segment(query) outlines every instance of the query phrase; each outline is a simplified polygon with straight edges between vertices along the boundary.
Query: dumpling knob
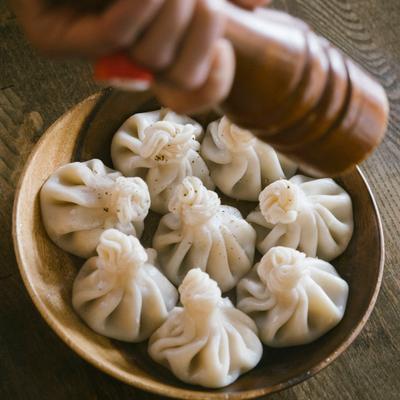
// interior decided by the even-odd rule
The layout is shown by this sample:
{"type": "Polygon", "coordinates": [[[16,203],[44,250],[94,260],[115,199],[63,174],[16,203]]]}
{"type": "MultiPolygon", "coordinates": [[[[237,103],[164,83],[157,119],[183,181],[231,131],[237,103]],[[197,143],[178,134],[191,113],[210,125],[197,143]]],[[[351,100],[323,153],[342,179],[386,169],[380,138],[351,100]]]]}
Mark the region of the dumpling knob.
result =
{"type": "Polygon", "coordinates": [[[185,178],[182,182],[176,189],[169,202],[169,211],[180,216],[182,221],[186,224],[193,225],[202,224],[211,218],[218,212],[221,202],[217,194],[214,192],[207,189],[199,178],[192,176],[185,178]]]}
{"type": "Polygon", "coordinates": [[[233,152],[243,152],[243,148],[250,145],[254,144],[257,140],[255,136],[249,131],[241,128],[233,123],[225,116],[223,116],[219,123],[214,125],[217,128],[213,137],[218,147],[222,148],[226,147],[233,152]]]}
{"type": "Polygon", "coordinates": [[[104,269],[116,269],[119,274],[123,276],[126,270],[133,272],[143,265],[148,259],[148,255],[138,239],[135,237],[126,235],[115,229],[109,229],[102,234],[97,249],[98,254],[104,269]]]}
{"type": "Polygon", "coordinates": [[[149,211],[150,205],[150,196],[147,185],[144,180],[138,177],[131,178],[119,177],[116,180],[110,192],[109,208],[112,214],[117,216],[119,222],[124,225],[134,221],[144,220],[149,211]]]}
{"type": "Polygon", "coordinates": [[[183,158],[190,149],[197,151],[201,147],[195,136],[196,130],[196,126],[189,124],[181,124],[168,121],[157,121],[144,129],[142,144],[139,155],[145,159],[149,159],[154,161],[158,164],[167,164],[176,162],[183,158]]]}
{"type": "Polygon", "coordinates": [[[290,290],[295,288],[301,279],[305,271],[304,262],[306,256],[305,254],[290,248],[282,247],[278,246],[271,249],[263,256],[257,268],[257,273],[260,279],[268,288],[271,293],[275,295],[284,295],[290,293],[290,290]]]}
{"type": "Polygon", "coordinates": [[[295,222],[299,213],[304,206],[305,197],[298,186],[287,180],[281,179],[268,186],[259,194],[260,210],[267,222],[272,224],[285,223],[290,223],[295,222]]]}
{"type": "Polygon", "coordinates": [[[178,290],[180,294],[181,303],[190,312],[210,314],[216,307],[221,299],[221,291],[218,286],[216,281],[212,280],[207,273],[203,272],[200,268],[194,268],[188,272],[178,290]]]}

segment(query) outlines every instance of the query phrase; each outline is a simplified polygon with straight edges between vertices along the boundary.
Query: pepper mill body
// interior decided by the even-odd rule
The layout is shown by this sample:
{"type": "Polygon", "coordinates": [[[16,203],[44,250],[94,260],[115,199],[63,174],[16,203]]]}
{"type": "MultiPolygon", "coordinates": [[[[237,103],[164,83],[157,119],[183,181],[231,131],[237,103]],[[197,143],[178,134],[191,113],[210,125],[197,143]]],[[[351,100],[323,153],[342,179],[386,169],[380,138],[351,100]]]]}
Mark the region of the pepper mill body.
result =
{"type": "Polygon", "coordinates": [[[236,74],[231,92],[222,106],[223,110],[234,123],[252,130],[258,137],[300,164],[305,171],[315,175],[334,176],[349,170],[362,161],[375,149],[382,139],[386,130],[389,109],[386,95],[381,85],[326,40],[318,36],[304,23],[286,14],[270,10],[260,10],[256,15],[227,6],[228,23],[227,36],[233,43],[237,59],[236,74]]]}

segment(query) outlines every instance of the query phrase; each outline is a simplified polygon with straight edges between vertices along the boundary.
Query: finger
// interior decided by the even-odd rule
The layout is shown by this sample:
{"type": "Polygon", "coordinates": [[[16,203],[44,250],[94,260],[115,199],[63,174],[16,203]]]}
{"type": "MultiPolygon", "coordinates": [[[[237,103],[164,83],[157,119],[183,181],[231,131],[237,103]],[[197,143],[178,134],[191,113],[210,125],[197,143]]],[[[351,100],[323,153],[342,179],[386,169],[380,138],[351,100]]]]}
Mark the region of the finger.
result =
{"type": "Polygon", "coordinates": [[[271,3],[271,0],[230,0],[234,3],[238,5],[243,8],[253,9],[257,7],[268,5],[271,3]]]}
{"type": "Polygon", "coordinates": [[[278,10],[270,9],[259,8],[253,12],[260,20],[264,20],[265,23],[272,22],[279,24],[290,26],[305,31],[311,30],[305,22],[286,13],[278,10]]]}
{"type": "Polygon", "coordinates": [[[136,43],[130,53],[133,59],[142,65],[156,71],[164,69],[169,66],[174,58],[175,54],[190,21],[192,17],[196,0],[169,0],[165,2],[163,7],[157,16],[146,30],[143,36],[137,44],[136,43]]]}
{"type": "Polygon", "coordinates": [[[169,70],[165,73],[165,78],[184,89],[193,90],[203,85],[208,76],[212,60],[213,46],[215,42],[223,33],[225,22],[223,15],[219,12],[217,4],[214,0],[198,0],[195,11],[195,14],[176,60],[169,70]]]}
{"type": "Polygon", "coordinates": [[[74,13],[71,8],[59,8],[50,10],[42,8],[31,9],[29,15],[24,15],[29,20],[24,23],[28,28],[28,36],[35,46],[47,54],[52,55],[98,57],[125,47],[130,44],[157,12],[165,0],[148,0],[144,1],[118,0],[100,15],[94,14],[85,14],[81,15],[74,13]]]}
{"type": "Polygon", "coordinates": [[[171,108],[180,113],[193,113],[202,111],[210,108],[221,102],[228,95],[233,81],[235,66],[235,60],[234,53],[231,43],[224,39],[219,39],[214,45],[213,50],[211,67],[209,76],[203,86],[195,90],[188,91],[177,88],[169,84],[163,82],[159,83],[155,82],[154,91],[161,103],[171,108]]]}
{"type": "Polygon", "coordinates": [[[142,32],[146,28],[149,23],[159,11],[165,2],[165,0],[119,0],[107,10],[102,16],[99,22],[100,26],[104,29],[104,35],[110,39],[111,45],[115,44],[120,48],[124,48],[131,44],[142,32]]]}

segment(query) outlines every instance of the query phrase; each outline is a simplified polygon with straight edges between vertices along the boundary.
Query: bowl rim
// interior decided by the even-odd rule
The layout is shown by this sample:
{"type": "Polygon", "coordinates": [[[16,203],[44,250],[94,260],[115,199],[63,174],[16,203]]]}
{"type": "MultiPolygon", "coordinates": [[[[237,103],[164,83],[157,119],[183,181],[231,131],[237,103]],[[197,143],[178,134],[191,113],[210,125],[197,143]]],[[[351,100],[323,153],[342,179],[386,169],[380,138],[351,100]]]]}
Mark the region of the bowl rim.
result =
{"type": "Polygon", "coordinates": [[[94,106],[103,97],[105,90],[94,94],[81,101],[59,117],[54,123],[49,126],[35,145],[26,161],[16,186],[12,217],[12,234],[15,253],[19,271],[25,286],[35,306],[45,321],[63,342],[82,358],[98,369],[124,383],[152,393],[174,398],[189,399],[218,399],[222,398],[242,400],[263,396],[286,389],[300,383],[321,371],[339,357],[352,343],[362,330],[371,314],[376,302],[382,282],[385,258],[385,252],[383,228],[379,210],[371,189],[361,169],[357,165],[355,171],[360,177],[366,189],[377,220],[379,235],[379,242],[380,256],[377,282],[369,304],[362,318],[344,342],[332,353],[306,372],[285,382],[264,388],[247,390],[229,393],[204,390],[178,388],[164,383],[158,383],[151,379],[139,377],[126,373],[122,373],[110,364],[103,364],[77,344],[64,332],[61,324],[49,313],[36,292],[34,283],[30,279],[29,275],[26,271],[30,267],[25,263],[22,246],[18,239],[19,233],[19,221],[20,195],[31,163],[40,151],[43,144],[51,134],[58,122],[72,114],[76,108],[89,102],[94,102],[94,106]]]}

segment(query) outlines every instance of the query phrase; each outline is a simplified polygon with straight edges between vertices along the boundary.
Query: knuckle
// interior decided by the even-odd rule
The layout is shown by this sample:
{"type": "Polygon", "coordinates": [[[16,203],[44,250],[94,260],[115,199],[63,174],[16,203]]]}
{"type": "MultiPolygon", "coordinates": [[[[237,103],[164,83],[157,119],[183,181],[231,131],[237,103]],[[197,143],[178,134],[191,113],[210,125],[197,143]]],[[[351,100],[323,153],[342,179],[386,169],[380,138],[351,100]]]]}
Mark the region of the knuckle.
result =
{"type": "Polygon", "coordinates": [[[161,7],[165,2],[165,0],[146,0],[146,3],[147,7],[161,7]]]}
{"type": "Polygon", "coordinates": [[[196,90],[200,88],[205,84],[206,78],[204,75],[197,72],[196,72],[191,73],[175,74],[175,78],[174,80],[177,85],[181,88],[185,90],[192,91],[196,90]]]}
{"type": "Polygon", "coordinates": [[[125,35],[122,35],[118,30],[108,29],[103,31],[102,38],[103,47],[109,51],[111,51],[127,47],[130,44],[131,38],[129,38],[125,35]]]}
{"type": "Polygon", "coordinates": [[[148,46],[139,46],[131,51],[131,55],[133,59],[134,59],[144,66],[151,69],[155,71],[160,71],[167,68],[170,64],[172,60],[172,54],[166,51],[162,52],[157,52],[148,51],[148,46]]]}
{"type": "Polygon", "coordinates": [[[223,35],[225,29],[226,23],[226,18],[219,8],[215,4],[214,2],[210,2],[210,0],[202,0],[202,5],[197,14],[197,23],[199,23],[203,26],[204,32],[206,32],[209,38],[213,38],[215,39],[223,35]]]}
{"type": "Polygon", "coordinates": [[[203,15],[216,20],[219,20],[224,18],[223,14],[221,11],[220,4],[218,1],[212,0],[198,0],[198,11],[203,15]]]}
{"type": "Polygon", "coordinates": [[[175,20],[175,26],[177,21],[178,23],[179,24],[185,24],[189,22],[193,15],[195,4],[195,0],[187,0],[182,3],[180,0],[175,0],[176,5],[175,6],[176,13],[175,20]]]}
{"type": "Polygon", "coordinates": [[[152,70],[161,71],[167,69],[170,64],[171,64],[172,60],[172,56],[170,53],[166,52],[163,54],[161,54],[156,57],[153,57],[147,61],[147,63],[152,70]]]}

